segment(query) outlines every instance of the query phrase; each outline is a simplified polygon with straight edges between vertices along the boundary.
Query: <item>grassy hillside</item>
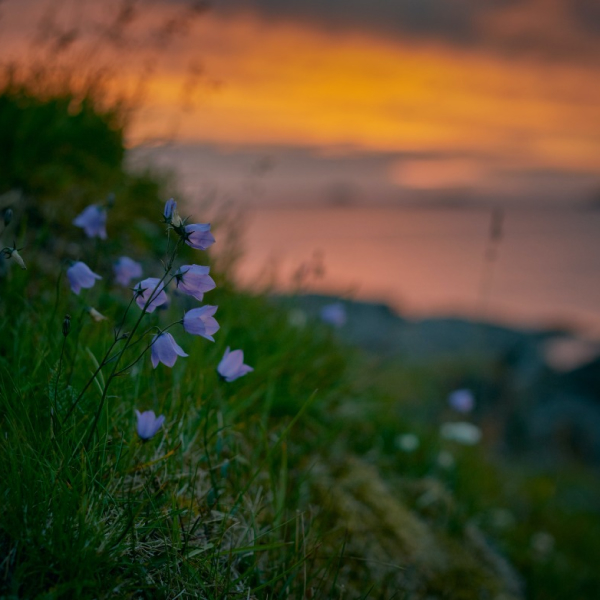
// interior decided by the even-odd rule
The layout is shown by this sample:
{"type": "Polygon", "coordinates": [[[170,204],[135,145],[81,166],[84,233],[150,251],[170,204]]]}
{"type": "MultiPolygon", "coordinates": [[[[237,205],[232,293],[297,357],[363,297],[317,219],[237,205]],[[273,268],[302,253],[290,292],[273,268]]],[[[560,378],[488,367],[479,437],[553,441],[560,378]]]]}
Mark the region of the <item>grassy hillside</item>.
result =
{"type": "MultiPolygon", "coordinates": [[[[0,209],[14,211],[11,223],[0,231],[2,246],[12,251],[14,239],[28,270],[20,269],[13,256],[3,259],[0,282],[0,596],[8,598],[389,598],[508,599],[593,598],[600,594],[600,579],[590,558],[600,552],[599,488],[588,471],[537,473],[503,463],[483,445],[469,446],[439,438],[439,398],[447,394],[445,374],[435,365],[425,369],[376,360],[340,343],[330,327],[313,318],[303,322],[285,306],[235,289],[227,271],[211,270],[217,288],[206,293],[203,303],[218,306],[215,342],[184,332],[178,320],[202,303],[169,285],[170,303],[148,314],[133,301],[132,287],[144,277],[168,278],[180,265],[209,265],[211,252],[188,248],[162,218],[167,191],[151,174],[133,175],[123,171],[122,127],[111,112],[103,112],[91,101],[74,110],[67,98],[36,98],[23,89],[5,89],[0,100],[13,114],[0,122],[4,152],[0,209]],[[87,204],[103,204],[110,193],[106,240],[88,237],[72,222],[87,204]],[[171,366],[151,364],[153,336],[167,327],[187,355],[171,366]],[[226,348],[241,349],[253,371],[228,383],[216,371],[226,348]],[[67,282],[71,261],[82,261],[103,278],[77,296],[67,282]],[[114,282],[113,264],[123,254],[141,263],[144,274],[123,287],[114,282]],[[146,442],[137,435],[135,409],[165,416],[163,426],[146,442]],[[96,322],[89,313],[92,306],[107,318],[96,322]]],[[[226,239],[226,231],[215,228],[216,247],[226,239]]],[[[203,214],[193,214],[190,223],[204,222],[203,214]]]]}

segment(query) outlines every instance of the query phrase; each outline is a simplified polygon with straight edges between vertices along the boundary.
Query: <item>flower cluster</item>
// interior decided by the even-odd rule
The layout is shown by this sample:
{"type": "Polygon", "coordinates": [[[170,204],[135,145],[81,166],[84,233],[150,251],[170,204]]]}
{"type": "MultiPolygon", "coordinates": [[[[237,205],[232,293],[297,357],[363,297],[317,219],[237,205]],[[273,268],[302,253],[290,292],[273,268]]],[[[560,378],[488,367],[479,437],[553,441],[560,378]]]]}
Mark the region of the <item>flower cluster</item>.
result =
{"type": "MultiPolygon", "coordinates": [[[[158,307],[167,305],[169,301],[166,290],[170,282],[175,281],[176,290],[201,302],[205,293],[215,288],[216,284],[209,274],[210,267],[192,264],[180,266],[168,280],[166,276],[160,279],[152,277],[142,280],[133,288],[135,302],[144,312],[153,313],[158,307]]],[[[172,198],[166,203],[163,215],[169,229],[175,231],[181,241],[195,248],[204,250],[214,243],[214,238],[210,232],[210,224],[187,224],[178,214],[176,202],[172,198]]],[[[187,311],[180,322],[187,333],[200,336],[214,342],[213,334],[220,328],[214,316],[218,307],[208,305],[187,311]]],[[[160,362],[172,368],[178,357],[188,357],[173,336],[165,330],[155,335],[151,344],[151,362],[155,369],[160,362]]],[[[123,256],[119,263],[120,267],[119,276],[124,277],[132,272],[133,267],[123,256]]]]}
{"type": "MultiPolygon", "coordinates": [[[[143,274],[142,265],[126,255],[119,257],[113,265],[114,281],[123,286],[129,286],[132,280],[138,280],[132,289],[133,297],[130,306],[134,303],[141,309],[142,314],[131,332],[121,335],[122,325],[115,329],[115,344],[122,343],[122,348],[111,356],[109,352],[101,364],[117,361],[105,387],[104,398],[111,379],[117,371],[118,362],[127,348],[144,315],[153,313],[159,308],[166,308],[169,304],[169,285],[173,286],[176,292],[189,296],[200,302],[204,300],[204,295],[217,287],[208,266],[189,264],[173,267],[181,243],[200,250],[208,249],[215,241],[208,223],[190,224],[179,215],[175,200],[171,199],[166,202],[163,214],[168,232],[174,232],[178,238],[164,262],[165,270],[162,277],[149,277],[139,280],[143,274]]],[[[156,368],[160,363],[172,368],[179,357],[189,356],[168,330],[172,325],[181,324],[185,332],[214,342],[214,335],[220,327],[215,317],[218,307],[213,305],[203,305],[184,312],[182,319],[162,329],[154,327],[138,337],[138,341],[154,329],[158,329],[138,359],[149,349],[152,367],[156,368]]],[[[75,218],[73,224],[82,228],[88,237],[106,240],[107,208],[94,203],[75,218]]],[[[245,364],[242,350],[231,350],[228,346],[217,368],[218,375],[228,383],[254,370],[245,364]]],[[[82,289],[91,289],[102,277],[81,261],[72,261],[66,273],[73,294],[79,295],[82,289]]],[[[138,436],[145,441],[154,436],[164,423],[165,416],[156,417],[153,411],[140,412],[136,410],[138,436]]],[[[107,319],[95,308],[87,306],[85,310],[95,322],[107,319]]],[[[129,307],[123,318],[124,323],[129,307]]]]}

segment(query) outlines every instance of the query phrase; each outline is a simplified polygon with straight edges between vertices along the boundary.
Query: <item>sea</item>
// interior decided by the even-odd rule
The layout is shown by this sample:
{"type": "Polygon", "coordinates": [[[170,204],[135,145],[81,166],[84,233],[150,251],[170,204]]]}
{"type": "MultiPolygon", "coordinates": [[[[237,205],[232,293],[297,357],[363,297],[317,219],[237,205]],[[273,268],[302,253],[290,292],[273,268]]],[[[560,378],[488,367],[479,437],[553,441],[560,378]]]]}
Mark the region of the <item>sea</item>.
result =
{"type": "MultiPolygon", "coordinates": [[[[215,252],[242,251],[234,272],[239,284],[248,288],[288,293],[325,293],[348,299],[386,303],[404,317],[418,319],[433,316],[454,316],[479,319],[526,328],[567,328],[583,339],[600,341],[600,210],[590,205],[568,202],[545,204],[542,199],[534,203],[479,203],[472,197],[468,203],[446,202],[378,202],[376,187],[362,199],[344,192],[319,198],[310,188],[312,162],[294,179],[291,167],[279,180],[260,171],[260,178],[250,176],[235,182],[237,192],[226,188],[244,164],[235,154],[231,169],[220,171],[221,157],[205,151],[195,154],[185,148],[157,149],[139,153],[143,160],[173,170],[186,197],[196,204],[192,211],[203,221],[207,213],[226,213],[232,227],[228,239],[224,235],[213,248],[215,252]],[[207,189],[205,182],[211,174],[221,180],[224,186],[207,189]],[[257,193],[268,188],[270,180],[273,194],[257,193]]],[[[319,185],[324,186],[327,168],[321,159],[319,185]]],[[[353,170],[346,164],[338,165],[346,173],[353,170]]]]}
{"type": "Polygon", "coordinates": [[[600,339],[600,211],[563,208],[513,208],[500,211],[485,208],[401,207],[255,207],[245,210],[242,242],[243,254],[236,271],[237,279],[245,286],[267,286],[286,291],[316,291],[353,299],[385,302],[404,316],[419,318],[430,316],[456,316],[485,319],[505,324],[529,327],[566,327],[585,337],[600,339]]]}

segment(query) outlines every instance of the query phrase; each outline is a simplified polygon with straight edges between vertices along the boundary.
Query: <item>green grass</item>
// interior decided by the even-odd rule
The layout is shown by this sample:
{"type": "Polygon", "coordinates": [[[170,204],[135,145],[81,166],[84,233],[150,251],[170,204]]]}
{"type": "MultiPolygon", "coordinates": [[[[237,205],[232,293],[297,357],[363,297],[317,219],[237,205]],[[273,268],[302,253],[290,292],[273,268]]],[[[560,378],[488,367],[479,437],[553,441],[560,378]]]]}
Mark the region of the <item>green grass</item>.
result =
{"type": "MultiPolygon", "coordinates": [[[[178,325],[170,330],[189,355],[170,369],[161,364],[153,370],[148,355],[110,382],[110,362],[71,409],[114,340],[114,328],[126,310],[132,293],[111,283],[111,262],[123,253],[143,262],[145,276],[160,276],[167,241],[161,219],[165,188],[150,174],[141,176],[124,173],[121,163],[105,162],[100,151],[96,157],[111,173],[108,182],[119,182],[115,190],[91,173],[58,166],[66,175],[58,189],[30,187],[15,206],[15,220],[1,238],[5,245],[16,239],[29,270],[9,267],[0,284],[0,598],[203,598],[207,599],[438,598],[473,600],[483,598],[592,598],[599,595],[600,580],[592,558],[600,553],[600,487],[594,475],[582,468],[541,472],[501,460],[488,446],[464,447],[439,440],[438,429],[447,414],[439,402],[460,370],[486,378],[478,365],[432,365],[410,368],[397,361],[383,362],[339,343],[330,328],[310,318],[303,328],[290,324],[289,306],[237,290],[228,277],[236,247],[222,254],[212,273],[218,285],[204,300],[219,307],[216,343],[185,334],[178,325]],[[105,242],[88,240],[70,222],[86,202],[100,202],[110,190],[116,193],[105,242]],[[82,259],[105,278],[76,298],[66,284],[64,259],[82,259]],[[226,346],[241,348],[254,371],[231,384],[221,381],[215,370],[226,346]],[[136,437],[134,409],[166,415],[165,426],[146,444],[136,437]],[[420,446],[411,453],[397,448],[397,435],[410,432],[419,436],[420,446]],[[90,304],[109,318],[96,324],[85,311],[90,304]],[[64,339],[61,324],[66,313],[72,315],[70,335],[64,339]],[[84,190],[73,203],[63,201],[74,190],[84,190]]],[[[184,311],[199,304],[188,297],[172,297],[170,308],[142,317],[143,330],[177,321],[184,311]]],[[[25,113],[48,101],[49,120],[65,120],[65,103],[30,98],[25,113]]],[[[177,264],[211,264],[211,254],[184,248],[177,264]]],[[[125,351],[121,367],[136,361],[142,342],[125,351]]],[[[48,165],[31,163],[31,181],[41,181],[48,165]]],[[[123,329],[131,332],[140,310],[132,307],[123,329]]],[[[216,229],[217,245],[228,238],[225,226],[216,229]]],[[[89,106],[105,129],[115,125],[89,106]]],[[[18,136],[5,121],[0,134],[18,136]]]]}

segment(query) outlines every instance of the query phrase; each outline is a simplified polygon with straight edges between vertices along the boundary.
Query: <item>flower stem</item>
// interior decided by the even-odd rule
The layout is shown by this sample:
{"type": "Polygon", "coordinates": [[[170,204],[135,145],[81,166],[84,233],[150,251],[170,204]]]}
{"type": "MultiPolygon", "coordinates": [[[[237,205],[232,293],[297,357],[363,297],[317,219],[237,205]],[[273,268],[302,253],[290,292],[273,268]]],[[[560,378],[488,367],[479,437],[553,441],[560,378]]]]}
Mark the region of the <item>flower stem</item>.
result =
{"type": "MultiPolygon", "coordinates": [[[[123,355],[129,346],[132,338],[137,330],[151,303],[162,290],[173,278],[172,276],[165,286],[160,287],[168,275],[175,259],[180,242],[180,239],[175,246],[168,262],[165,266],[165,272],[146,302],[143,307],[142,311],[133,328],[130,334],[126,339],[124,345],[117,355],[112,371],[106,381],[97,411],[96,411],[94,419],[88,435],[84,445],[87,449],[90,443],[97,426],[106,398],[109,388],[116,375],[119,363],[123,355]]],[[[74,451],[73,456],[78,449],[79,443],[74,451]]]]}

